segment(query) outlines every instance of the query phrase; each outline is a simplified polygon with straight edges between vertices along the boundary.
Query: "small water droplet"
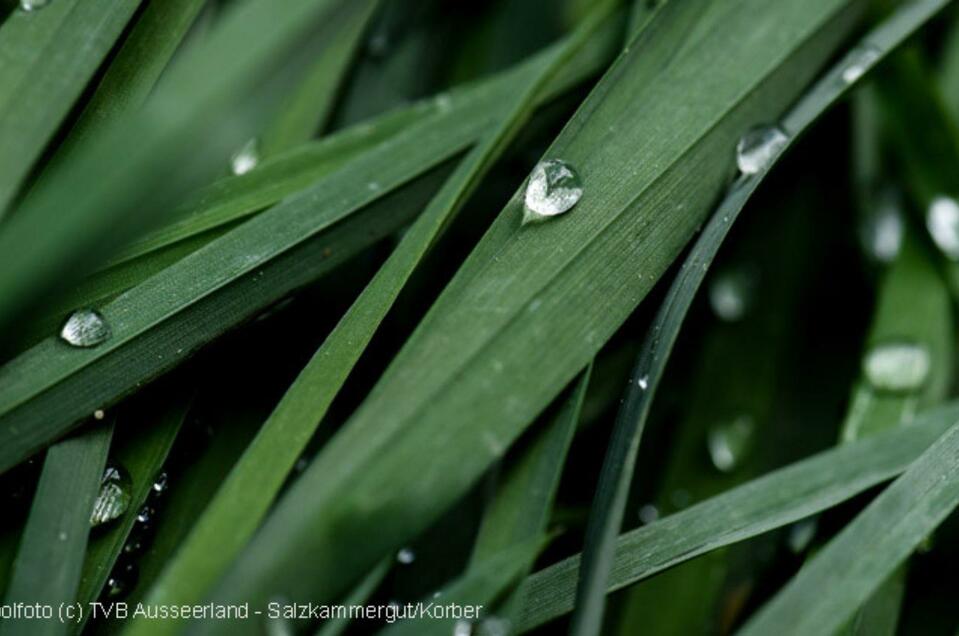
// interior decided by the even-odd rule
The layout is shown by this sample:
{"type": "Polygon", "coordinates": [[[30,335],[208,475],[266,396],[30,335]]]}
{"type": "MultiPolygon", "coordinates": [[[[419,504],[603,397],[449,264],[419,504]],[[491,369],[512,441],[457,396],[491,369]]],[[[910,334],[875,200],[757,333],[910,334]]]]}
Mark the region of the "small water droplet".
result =
{"type": "Polygon", "coordinates": [[[713,464],[717,469],[723,472],[730,472],[739,466],[747,453],[751,444],[754,428],[753,419],[746,415],[741,415],[729,421],[718,423],[709,429],[707,441],[709,454],[713,464]]]}
{"type": "Polygon", "coordinates": [[[455,622],[453,629],[452,636],[472,636],[472,623],[468,621],[460,619],[455,622]]]}
{"type": "Polygon", "coordinates": [[[259,161],[259,145],[257,139],[251,139],[242,146],[232,157],[230,161],[231,172],[235,175],[242,175],[248,173],[256,167],[259,161]]]}
{"type": "Polygon", "coordinates": [[[649,524],[659,520],[659,511],[655,505],[650,504],[646,504],[640,507],[638,514],[640,521],[644,524],[649,524]]]}
{"type": "Polygon", "coordinates": [[[796,554],[804,553],[815,537],[818,525],[818,517],[808,517],[795,523],[790,526],[787,537],[787,543],[791,551],[796,554]]]}
{"type": "Polygon", "coordinates": [[[416,557],[415,553],[412,549],[407,547],[408,548],[403,548],[397,552],[396,559],[399,563],[406,565],[410,564],[414,562],[416,557]]]}
{"type": "Polygon", "coordinates": [[[927,211],[926,222],[928,231],[938,248],[951,260],[959,260],[959,204],[952,197],[940,196],[933,199],[927,211]]]}
{"type": "Polygon", "coordinates": [[[104,317],[98,311],[91,309],[80,309],[69,315],[60,332],[60,338],[66,343],[76,347],[87,348],[94,347],[104,342],[110,338],[111,334],[110,328],[104,317]]]}
{"type": "Polygon", "coordinates": [[[103,420],[105,417],[105,411],[101,409],[97,409],[96,411],[95,409],[93,416],[95,420],[103,420]]]}
{"type": "Polygon", "coordinates": [[[868,44],[856,48],[850,55],[849,61],[842,73],[842,81],[848,85],[855,82],[861,78],[882,55],[882,52],[874,45],[868,44]]]}
{"type": "Polygon", "coordinates": [[[109,599],[116,599],[125,596],[135,586],[138,576],[138,571],[136,565],[128,562],[118,564],[111,573],[107,581],[104,592],[105,596],[109,599]]]}
{"type": "Polygon", "coordinates": [[[61,541],[66,541],[68,537],[68,534],[64,531],[60,531],[58,534],[58,539],[61,541]]]}
{"type": "Polygon", "coordinates": [[[447,93],[441,93],[435,97],[435,103],[438,110],[442,113],[448,112],[452,106],[452,101],[450,97],[447,93]]]}
{"type": "Polygon", "coordinates": [[[50,4],[51,0],[20,0],[20,8],[25,12],[32,12],[45,7],[50,4]]]}
{"type": "Polygon", "coordinates": [[[637,384],[639,388],[643,390],[647,390],[649,385],[649,378],[648,374],[644,375],[637,380],[637,384]]]}
{"type": "Polygon", "coordinates": [[[863,361],[863,372],[870,385],[877,391],[896,393],[909,393],[920,389],[928,378],[931,368],[931,358],[928,350],[923,346],[913,342],[895,340],[877,344],[870,349],[863,361]]]}
{"type": "Polygon", "coordinates": [[[144,505],[139,511],[136,518],[136,523],[143,527],[150,527],[153,522],[156,515],[156,511],[152,506],[144,505]]]}
{"type": "Polygon", "coordinates": [[[741,320],[748,310],[751,303],[755,283],[752,277],[743,270],[724,271],[712,279],[708,292],[710,305],[715,315],[720,319],[727,322],[735,322],[741,320]]]}
{"type": "Polygon", "coordinates": [[[582,182],[576,170],[568,163],[559,159],[550,159],[537,164],[528,180],[525,193],[523,224],[545,220],[567,212],[578,203],[583,194],[582,182]]]}
{"type": "Polygon", "coordinates": [[[741,137],[736,147],[737,164],[741,173],[745,175],[753,175],[767,169],[778,155],[788,143],[788,137],[778,126],[762,126],[750,130],[741,137]]]}
{"type": "Polygon", "coordinates": [[[863,246],[869,256],[879,263],[889,263],[895,260],[901,248],[904,232],[904,224],[900,196],[895,190],[886,190],[878,196],[876,209],[863,220],[860,231],[860,235],[863,246]]]}
{"type": "Polygon", "coordinates": [[[163,471],[158,474],[151,487],[151,490],[154,495],[162,495],[169,489],[169,477],[167,472],[163,471]]]}
{"type": "Polygon", "coordinates": [[[91,513],[90,522],[91,527],[97,527],[110,522],[122,516],[128,508],[132,499],[130,477],[122,467],[115,465],[107,465],[101,480],[100,490],[91,513]]]}

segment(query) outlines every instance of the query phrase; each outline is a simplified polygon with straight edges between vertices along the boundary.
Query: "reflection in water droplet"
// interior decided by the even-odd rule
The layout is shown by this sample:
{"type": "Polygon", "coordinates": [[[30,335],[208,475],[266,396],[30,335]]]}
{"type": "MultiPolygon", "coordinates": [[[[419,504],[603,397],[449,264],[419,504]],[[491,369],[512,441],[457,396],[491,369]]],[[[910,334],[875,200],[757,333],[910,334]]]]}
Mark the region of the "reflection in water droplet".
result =
{"type": "Polygon", "coordinates": [[[818,524],[818,517],[808,517],[795,523],[790,526],[787,537],[787,543],[791,551],[796,554],[801,554],[808,548],[815,536],[818,524]]]}
{"type": "Polygon", "coordinates": [[[156,515],[156,511],[152,506],[144,505],[137,514],[136,523],[143,527],[151,527],[156,515]]]}
{"type": "Polygon", "coordinates": [[[708,433],[708,451],[713,464],[717,469],[723,472],[730,472],[739,466],[747,453],[751,444],[754,428],[752,418],[746,415],[736,417],[730,421],[720,423],[711,427],[708,433]]]}
{"type": "Polygon", "coordinates": [[[842,73],[842,80],[847,84],[852,84],[862,77],[881,56],[881,51],[873,45],[868,44],[857,48],[851,53],[848,64],[842,73]]]}
{"type": "Polygon", "coordinates": [[[738,143],[736,150],[738,168],[743,175],[750,175],[758,173],[768,168],[788,142],[788,138],[782,130],[775,126],[764,126],[752,129],[743,135],[738,143]]]}
{"type": "Polygon", "coordinates": [[[248,173],[256,167],[259,161],[259,145],[257,139],[251,139],[242,146],[232,157],[230,163],[231,170],[234,175],[242,175],[248,173]]]}
{"type": "Polygon", "coordinates": [[[90,520],[91,527],[97,527],[115,520],[124,514],[130,505],[132,498],[130,477],[122,467],[115,465],[108,465],[105,470],[101,482],[100,491],[95,501],[90,520]]]}
{"type": "Polygon", "coordinates": [[[938,248],[951,260],[959,260],[959,203],[950,197],[940,196],[932,200],[927,211],[926,220],[927,229],[938,248]]]}
{"type": "Polygon", "coordinates": [[[567,212],[578,203],[583,194],[582,182],[576,170],[568,163],[559,159],[550,159],[537,164],[529,178],[525,192],[523,224],[541,221],[567,212]]]}
{"type": "Polygon", "coordinates": [[[60,332],[60,338],[66,343],[76,347],[87,348],[97,346],[110,338],[111,331],[105,319],[98,311],[91,309],[80,309],[69,315],[60,332]]]}
{"type": "Polygon", "coordinates": [[[397,552],[396,559],[399,563],[404,564],[410,564],[414,562],[416,557],[415,552],[410,548],[403,548],[397,552]]]}
{"type": "Polygon", "coordinates": [[[709,287],[708,294],[711,308],[717,317],[728,322],[734,322],[742,319],[751,304],[754,282],[749,274],[745,270],[738,269],[731,271],[725,271],[713,278],[709,287]]]}
{"type": "Polygon", "coordinates": [[[29,12],[35,11],[41,9],[49,5],[52,0],[20,0],[20,7],[22,11],[29,12]]]}
{"type": "Polygon", "coordinates": [[[650,504],[646,504],[640,507],[638,514],[640,521],[644,524],[649,524],[655,522],[659,517],[659,512],[656,506],[650,504]]]}
{"type": "Polygon", "coordinates": [[[154,495],[160,495],[165,493],[169,487],[169,477],[167,472],[161,471],[157,476],[151,487],[151,490],[154,495]]]}
{"type": "Polygon", "coordinates": [[[909,393],[920,389],[928,378],[931,367],[931,358],[927,348],[914,342],[902,341],[889,341],[873,346],[863,360],[863,371],[870,385],[877,391],[897,393],[909,393]]]}
{"type": "Polygon", "coordinates": [[[879,195],[876,210],[868,215],[864,220],[860,230],[860,234],[863,246],[871,258],[880,263],[889,263],[895,260],[898,255],[902,245],[904,230],[904,224],[899,193],[888,189],[879,195]]]}

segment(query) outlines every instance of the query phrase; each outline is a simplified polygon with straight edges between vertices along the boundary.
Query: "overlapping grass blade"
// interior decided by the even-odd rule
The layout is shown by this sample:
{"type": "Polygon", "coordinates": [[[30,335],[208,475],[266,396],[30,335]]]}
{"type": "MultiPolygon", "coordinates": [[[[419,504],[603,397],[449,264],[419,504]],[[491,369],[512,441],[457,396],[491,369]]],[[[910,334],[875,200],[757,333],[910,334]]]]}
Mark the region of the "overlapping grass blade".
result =
{"type": "MultiPolygon", "coordinates": [[[[959,404],[954,403],[923,413],[913,425],[882,432],[870,437],[831,449],[783,468],[653,523],[625,533],[618,537],[608,591],[617,590],[709,551],[753,537],[827,509],[903,472],[959,419],[959,404]]],[[[530,629],[572,610],[580,560],[578,555],[534,573],[524,584],[525,606],[519,626],[521,630],[530,629]]],[[[860,558],[862,551],[852,548],[849,557],[860,558]]]]}
{"type": "Polygon", "coordinates": [[[818,634],[831,633],[842,626],[912,552],[959,504],[959,464],[955,460],[959,450],[959,424],[955,424],[916,460],[903,475],[887,488],[812,559],[781,591],[740,630],[739,634],[766,634],[775,631],[793,634],[818,634]]]}
{"type": "MultiPolygon", "coordinates": [[[[605,11],[576,34],[540,58],[517,77],[515,94],[491,111],[498,121],[490,134],[465,157],[378,272],[294,382],[234,470],[150,595],[150,601],[159,605],[200,601],[251,537],[344,382],[422,258],[530,114],[541,86],[591,35],[609,11],[605,11]]],[[[156,625],[141,623],[155,633],[156,625]]]]}
{"type": "MultiPolygon", "coordinates": [[[[510,95],[532,61],[485,84],[482,91],[450,96],[452,107],[409,127],[309,189],[240,226],[101,308],[113,328],[113,339],[95,349],[66,351],[55,339],[46,340],[0,369],[0,438],[6,434],[17,440],[0,450],[0,469],[11,466],[31,451],[67,430],[80,415],[113,401],[142,382],[173,366],[190,352],[261,309],[354,253],[357,242],[367,246],[402,211],[402,206],[384,205],[390,217],[363,211],[348,224],[336,223],[392,190],[431,169],[489,129],[491,114],[510,95]],[[15,435],[14,426],[29,430],[28,435],[15,435]]],[[[560,85],[572,78],[579,78],[608,52],[615,29],[602,28],[556,80],[560,85]]]]}
{"type": "Polygon", "coordinates": [[[537,227],[520,227],[522,195],[515,195],[357,412],[286,495],[221,586],[217,599],[240,599],[258,604],[281,588],[292,599],[328,600],[343,592],[343,585],[373,565],[373,555],[387,553],[424,528],[473,483],[588,361],[633,310],[690,237],[728,175],[735,142],[743,130],[778,113],[799,90],[858,17],[857,4],[829,0],[813,3],[715,2],[705,6],[669,2],[604,77],[547,154],[571,162],[584,178],[585,194],[572,213],[537,227]],[[756,36],[745,40],[733,35],[749,31],[756,36]],[[362,561],[353,546],[363,546],[362,561]],[[676,109],[678,102],[697,106],[676,109]]]}
{"type": "MultiPolygon", "coordinates": [[[[743,177],[736,182],[698,240],[654,321],[631,377],[637,382],[628,389],[614,429],[593,505],[584,552],[577,608],[573,621],[573,633],[582,636],[598,634],[601,627],[608,574],[611,568],[615,541],[622,524],[623,515],[640,440],[651,402],[686,314],[707,270],[735,219],[768,170],[768,164],[761,172],[743,177]]],[[[855,49],[811,89],[782,120],[781,127],[791,142],[843,94],[850,84],[842,74],[850,64],[861,64],[861,54],[855,49]]],[[[864,38],[864,42],[885,55],[945,5],[941,0],[907,6],[864,38]]],[[[788,146],[788,142],[781,147],[777,158],[788,146]]],[[[864,71],[876,63],[873,58],[864,71]]]]}
{"type": "Polygon", "coordinates": [[[0,102],[0,193],[0,217],[8,209],[35,164],[95,72],[109,52],[139,5],[139,0],[106,0],[102,2],[84,2],[80,0],[67,0],[34,11],[15,10],[0,27],[0,41],[5,42],[0,52],[0,102]]]}
{"type": "MultiPolygon", "coordinates": [[[[386,559],[374,568],[351,592],[344,600],[342,604],[347,607],[360,606],[366,603],[379,586],[389,571],[392,564],[392,559],[386,559]]],[[[349,626],[351,622],[349,618],[342,618],[338,617],[326,620],[321,625],[320,629],[316,632],[316,636],[340,636],[349,626]]]]}
{"type": "MultiPolygon", "coordinates": [[[[0,323],[4,328],[55,289],[61,289],[106,260],[120,246],[161,219],[188,193],[221,171],[231,151],[240,145],[271,112],[289,84],[297,80],[295,59],[312,25],[329,13],[333,0],[289,0],[280,12],[271,0],[248,0],[234,4],[201,46],[189,48],[179,57],[144,107],[119,116],[106,130],[84,145],[53,172],[43,187],[32,191],[12,218],[0,228],[0,323]]],[[[101,11],[100,3],[80,3],[88,10],[101,11]]]]}
{"type": "MultiPolygon", "coordinates": [[[[10,582],[6,592],[5,603],[12,605],[18,603],[46,605],[59,613],[62,603],[72,604],[76,598],[90,527],[90,518],[98,492],[113,430],[111,423],[99,425],[89,432],[62,441],[48,450],[35,496],[14,564],[10,582]]],[[[1,634],[34,634],[59,635],[68,633],[70,623],[59,620],[39,620],[24,618],[4,621],[0,627],[1,634]]]]}
{"type": "Polygon", "coordinates": [[[191,401],[188,390],[163,386],[157,388],[173,390],[155,391],[149,398],[122,412],[118,417],[122,427],[122,420],[135,418],[142,421],[135,424],[137,433],[119,431],[110,458],[125,469],[131,480],[129,513],[117,520],[115,524],[91,539],[87,552],[77,598],[84,606],[97,599],[129,536],[136,520],[136,512],[143,505],[154,486],[185,418],[191,401]]]}

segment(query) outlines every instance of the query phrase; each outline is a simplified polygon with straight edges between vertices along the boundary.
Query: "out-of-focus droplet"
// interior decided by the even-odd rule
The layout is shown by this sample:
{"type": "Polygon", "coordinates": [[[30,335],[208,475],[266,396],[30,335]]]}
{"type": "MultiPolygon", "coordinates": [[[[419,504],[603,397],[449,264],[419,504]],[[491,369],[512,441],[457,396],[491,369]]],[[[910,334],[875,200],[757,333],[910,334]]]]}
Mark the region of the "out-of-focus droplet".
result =
{"type": "Polygon", "coordinates": [[[938,196],[932,200],[927,210],[926,219],[927,229],[934,242],[942,253],[951,260],[959,260],[959,205],[954,198],[943,196],[938,196]]]}
{"type": "Polygon", "coordinates": [[[754,428],[752,418],[743,414],[728,421],[720,422],[709,429],[707,442],[709,454],[713,464],[717,469],[723,472],[731,472],[739,466],[746,455],[751,445],[754,428]]]}
{"type": "Polygon", "coordinates": [[[914,342],[899,340],[893,340],[876,344],[869,351],[863,361],[863,372],[870,385],[877,391],[895,393],[910,393],[919,390],[925,383],[930,373],[932,361],[927,348],[914,342]]]}
{"type": "Polygon", "coordinates": [[[230,164],[231,172],[235,175],[243,175],[253,170],[259,162],[259,144],[256,139],[252,139],[247,142],[231,157],[230,164]]]}

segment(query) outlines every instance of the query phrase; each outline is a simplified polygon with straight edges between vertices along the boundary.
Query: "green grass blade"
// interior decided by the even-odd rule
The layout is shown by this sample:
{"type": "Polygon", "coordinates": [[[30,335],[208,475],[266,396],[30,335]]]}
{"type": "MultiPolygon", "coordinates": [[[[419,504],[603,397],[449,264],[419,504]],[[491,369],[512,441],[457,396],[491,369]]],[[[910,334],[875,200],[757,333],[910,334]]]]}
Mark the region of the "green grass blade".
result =
{"type": "Polygon", "coordinates": [[[742,635],[775,633],[802,634],[820,634],[831,633],[841,627],[869,597],[934,529],[959,505],[959,464],[955,461],[959,448],[959,425],[954,425],[913,463],[905,473],[886,489],[824,548],[761,610],[739,631],[742,635]]]}
{"type": "MultiPolygon", "coordinates": [[[[76,598],[90,527],[90,516],[98,493],[112,434],[112,423],[102,425],[66,440],[50,448],[45,458],[40,480],[15,561],[10,583],[6,592],[5,603],[44,604],[58,612],[62,603],[73,604],[76,598]]],[[[62,635],[67,633],[71,623],[55,619],[49,620],[6,620],[0,626],[0,634],[22,634],[62,635]]]]}
{"type": "MultiPolygon", "coordinates": [[[[181,388],[154,391],[151,396],[120,413],[118,423],[122,426],[125,419],[139,420],[130,425],[137,432],[118,430],[111,458],[128,472],[132,484],[129,512],[91,539],[84,565],[77,598],[84,606],[97,599],[130,534],[136,519],[136,514],[148,497],[185,419],[191,400],[189,392],[181,388]]],[[[89,612],[83,617],[89,619],[89,612]]]]}
{"type": "MultiPolygon", "coordinates": [[[[366,603],[382,582],[392,566],[392,559],[386,559],[373,569],[350,593],[344,600],[342,604],[347,607],[362,605],[366,603]]],[[[320,629],[316,632],[316,636],[340,636],[351,624],[350,618],[331,618],[322,623],[320,629]]]]}
{"type": "MultiPolygon", "coordinates": [[[[186,543],[157,584],[149,600],[157,604],[174,604],[200,601],[226,569],[253,534],[324,415],[402,289],[451,218],[460,207],[530,113],[540,86],[576,49],[600,22],[596,20],[588,27],[517,77],[515,95],[492,111],[500,121],[486,139],[467,155],[415,223],[410,227],[393,253],[294,382],[228,479],[186,543]]],[[[142,622],[139,628],[155,632],[158,626],[142,622]]]]}
{"type": "Polygon", "coordinates": [[[0,108],[0,216],[12,203],[24,181],[89,81],[120,35],[140,3],[135,0],[108,0],[101,2],[68,1],[33,11],[16,10],[0,28],[0,41],[10,41],[3,51],[3,65],[15,67],[0,69],[0,93],[6,101],[0,108]]]}
{"type": "MultiPolygon", "coordinates": [[[[605,604],[606,582],[612,563],[616,538],[620,530],[640,440],[651,402],[682,324],[708,268],[736,218],[771,166],[767,165],[761,172],[741,178],[736,182],[696,243],[654,322],[631,376],[635,381],[628,389],[617,419],[593,504],[580,573],[579,598],[573,620],[572,633],[578,636],[591,636],[599,633],[605,604]]],[[[781,125],[789,140],[773,159],[772,164],[792,142],[849,88],[850,84],[842,79],[844,70],[859,61],[859,52],[853,51],[815,85],[783,119],[781,125]]],[[[906,7],[865,37],[862,46],[873,45],[880,53],[870,67],[904,40],[945,5],[941,0],[906,7]]]]}
{"type": "MultiPolygon", "coordinates": [[[[959,405],[952,403],[920,415],[912,426],[894,429],[819,453],[650,524],[622,534],[617,541],[614,565],[608,584],[608,591],[617,590],[709,551],[753,537],[827,509],[903,472],[959,418],[959,405]]],[[[526,631],[572,610],[579,563],[578,555],[534,573],[524,584],[526,600],[519,628],[526,631]]],[[[854,548],[850,554],[860,555],[854,548]]]]}
{"type": "Polygon", "coordinates": [[[716,2],[704,7],[669,2],[600,82],[546,156],[564,158],[579,169],[587,192],[572,213],[537,227],[521,227],[522,195],[514,196],[360,408],[278,506],[223,585],[220,597],[260,602],[280,587],[292,598],[320,600],[338,596],[345,581],[373,563],[354,561],[352,546],[363,545],[366,556],[395,549],[426,526],[471,485],[589,360],[638,304],[692,234],[728,174],[736,140],[744,129],[779,112],[811,75],[857,15],[846,2],[811,3],[716,2]],[[746,41],[728,35],[746,30],[758,35],[746,41]],[[701,109],[676,109],[678,101],[701,104],[701,109]]]}
{"type": "Polygon", "coordinates": [[[346,0],[314,37],[322,43],[322,50],[316,53],[316,62],[310,66],[302,83],[291,95],[288,101],[260,137],[258,147],[263,156],[268,157],[297,145],[311,138],[319,131],[330,115],[341,81],[372,14],[379,4],[379,0],[346,0]]]}

